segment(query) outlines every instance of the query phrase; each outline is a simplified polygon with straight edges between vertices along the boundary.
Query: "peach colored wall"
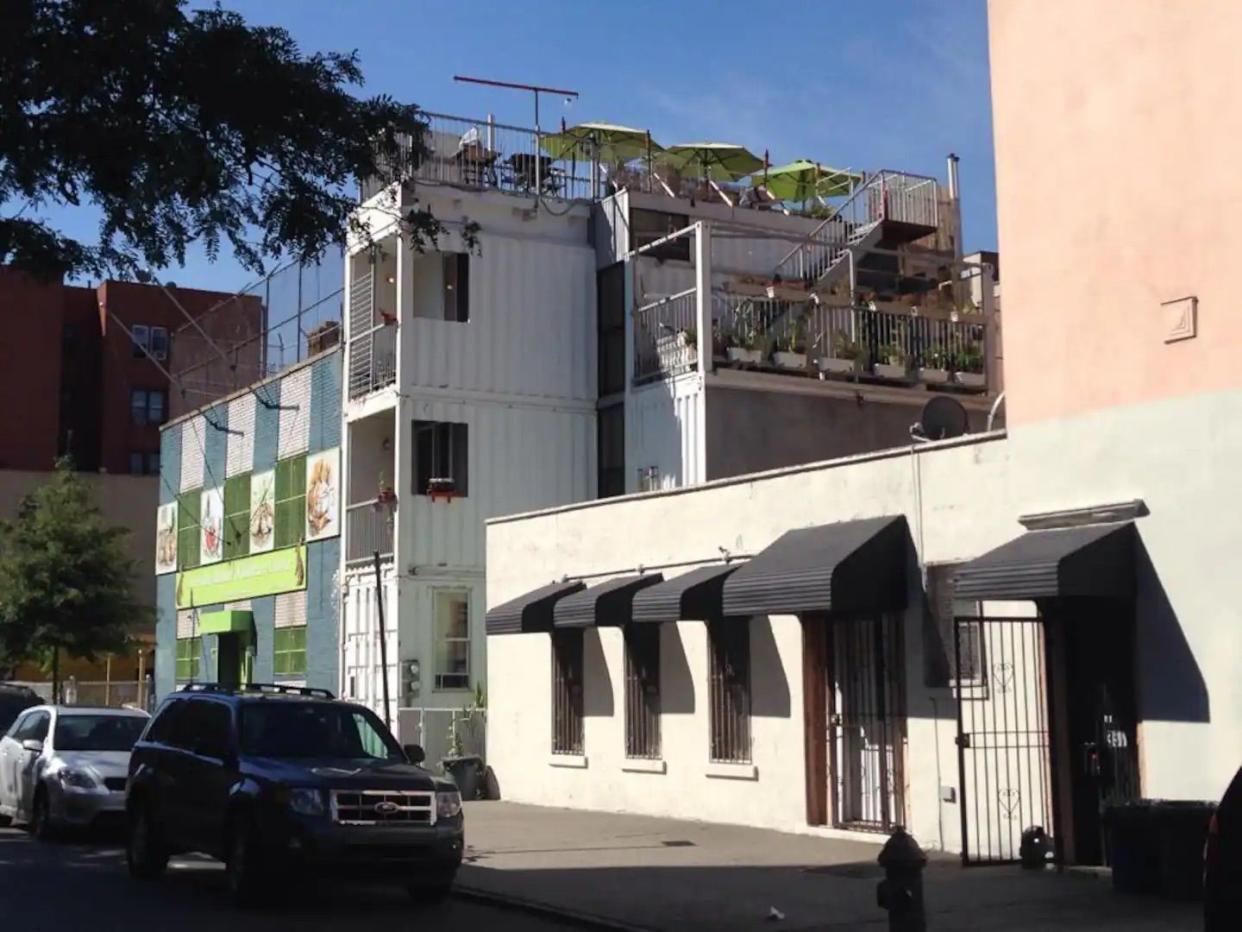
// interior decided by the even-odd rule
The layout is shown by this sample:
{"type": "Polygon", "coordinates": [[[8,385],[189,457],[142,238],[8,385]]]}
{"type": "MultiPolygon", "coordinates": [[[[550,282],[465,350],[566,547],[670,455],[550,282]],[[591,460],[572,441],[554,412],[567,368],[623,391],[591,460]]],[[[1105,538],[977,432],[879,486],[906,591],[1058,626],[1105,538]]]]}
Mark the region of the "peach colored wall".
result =
{"type": "Polygon", "coordinates": [[[1242,267],[1242,60],[1237,46],[1242,30],[1242,3],[1237,0],[1092,0],[989,0],[989,17],[1000,249],[1005,265],[1005,352],[1008,423],[1013,426],[1101,408],[1242,386],[1238,269],[1242,267]],[[1167,320],[1161,302],[1193,294],[1199,297],[1198,337],[1166,345],[1167,320]]]}

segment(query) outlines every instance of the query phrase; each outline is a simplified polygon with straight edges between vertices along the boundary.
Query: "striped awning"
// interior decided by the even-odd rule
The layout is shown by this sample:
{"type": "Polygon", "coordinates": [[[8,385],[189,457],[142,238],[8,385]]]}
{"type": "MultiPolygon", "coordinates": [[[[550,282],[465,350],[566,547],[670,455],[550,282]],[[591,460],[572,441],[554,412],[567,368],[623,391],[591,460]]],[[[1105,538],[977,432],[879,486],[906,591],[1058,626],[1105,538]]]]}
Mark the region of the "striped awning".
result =
{"type": "Polygon", "coordinates": [[[541,587],[491,609],[486,613],[486,631],[488,635],[541,632],[551,631],[553,624],[553,607],[560,600],[585,588],[581,581],[561,581],[541,587]]]}
{"type": "Polygon", "coordinates": [[[723,615],[740,616],[818,612],[878,612],[904,609],[907,602],[907,551],[912,548],[905,516],[889,516],[816,526],[789,531],[727,578],[723,588],[723,615]]]}
{"type": "Polygon", "coordinates": [[[723,587],[726,579],[744,564],[738,563],[700,567],[639,591],[633,598],[632,614],[634,622],[664,622],[682,620],[712,621],[723,616],[722,605],[723,587]]]}
{"type": "Polygon", "coordinates": [[[1058,529],[1030,531],[964,565],[955,575],[955,598],[985,600],[1029,600],[1047,598],[1081,597],[1131,599],[1135,592],[1134,552],[1136,533],[1132,522],[1125,522],[1058,529]]]}
{"type": "Polygon", "coordinates": [[[614,578],[582,590],[557,602],[554,609],[554,626],[559,627],[579,627],[624,625],[632,620],[632,605],[635,594],[641,590],[659,583],[664,579],[661,573],[647,574],[614,578]]]}

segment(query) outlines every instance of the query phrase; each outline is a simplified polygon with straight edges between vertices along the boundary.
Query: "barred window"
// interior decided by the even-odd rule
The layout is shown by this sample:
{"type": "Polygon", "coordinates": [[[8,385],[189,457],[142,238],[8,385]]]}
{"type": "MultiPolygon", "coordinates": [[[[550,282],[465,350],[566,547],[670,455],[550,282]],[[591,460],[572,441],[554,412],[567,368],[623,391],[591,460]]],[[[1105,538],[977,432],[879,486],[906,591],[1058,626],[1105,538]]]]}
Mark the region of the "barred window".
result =
{"type": "Polygon", "coordinates": [[[581,629],[564,629],[552,631],[553,673],[553,721],[552,754],[584,754],[583,727],[583,633],[581,629]]]}
{"type": "Polygon", "coordinates": [[[632,758],[659,758],[661,754],[660,729],[660,653],[659,648],[660,628],[658,624],[641,623],[628,625],[625,629],[625,690],[626,712],[625,724],[626,756],[632,758]]]}
{"type": "Polygon", "coordinates": [[[732,618],[710,622],[708,626],[709,646],[709,702],[711,742],[710,755],[712,761],[749,763],[751,759],[750,718],[750,662],[749,619],[732,618]]]}
{"type": "Polygon", "coordinates": [[[175,677],[177,681],[194,681],[198,679],[200,674],[201,644],[201,637],[189,637],[176,639],[176,652],[175,677]]]}

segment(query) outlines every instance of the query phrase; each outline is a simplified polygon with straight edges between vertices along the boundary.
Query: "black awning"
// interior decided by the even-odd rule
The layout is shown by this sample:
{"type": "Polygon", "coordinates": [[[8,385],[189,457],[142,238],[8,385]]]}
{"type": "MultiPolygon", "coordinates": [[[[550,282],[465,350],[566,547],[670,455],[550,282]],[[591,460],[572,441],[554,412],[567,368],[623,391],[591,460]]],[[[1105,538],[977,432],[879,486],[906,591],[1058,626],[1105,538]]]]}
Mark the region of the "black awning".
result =
{"type": "Polygon", "coordinates": [[[586,585],[580,581],[563,581],[541,587],[493,608],[486,613],[486,634],[492,635],[551,631],[553,624],[553,606],[560,600],[584,589],[586,585]]]}
{"type": "Polygon", "coordinates": [[[726,579],[723,589],[723,613],[728,616],[817,612],[872,612],[904,609],[907,599],[906,555],[911,543],[905,516],[896,516],[850,521],[789,531],[726,579]]]}
{"type": "Polygon", "coordinates": [[[963,599],[1023,600],[1064,597],[1133,598],[1135,590],[1133,522],[1120,523],[1028,532],[966,564],[954,575],[955,597],[963,599]]]}
{"type": "Polygon", "coordinates": [[[636,592],[659,583],[664,579],[661,573],[648,574],[615,578],[585,589],[557,602],[554,609],[554,626],[559,627],[579,627],[621,625],[628,623],[632,618],[632,602],[636,592]]]}
{"type": "Polygon", "coordinates": [[[726,578],[744,564],[735,563],[701,567],[640,591],[635,595],[632,605],[632,617],[635,622],[664,622],[682,620],[696,620],[709,621],[722,617],[722,595],[726,578]]]}

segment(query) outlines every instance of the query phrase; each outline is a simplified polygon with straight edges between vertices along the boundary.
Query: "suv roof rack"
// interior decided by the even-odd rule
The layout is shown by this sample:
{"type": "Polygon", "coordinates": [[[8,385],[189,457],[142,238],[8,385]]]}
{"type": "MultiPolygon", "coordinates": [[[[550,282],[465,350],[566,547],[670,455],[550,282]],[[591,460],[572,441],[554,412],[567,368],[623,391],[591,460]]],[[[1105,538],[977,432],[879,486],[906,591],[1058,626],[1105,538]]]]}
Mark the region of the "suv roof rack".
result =
{"type": "Polygon", "coordinates": [[[228,686],[217,683],[190,683],[180,687],[182,692],[203,692],[220,693],[233,695],[237,694],[252,693],[284,695],[294,695],[335,700],[335,695],[328,689],[284,684],[260,683],[249,683],[238,686],[228,686]]]}

